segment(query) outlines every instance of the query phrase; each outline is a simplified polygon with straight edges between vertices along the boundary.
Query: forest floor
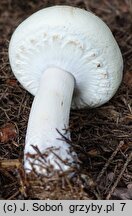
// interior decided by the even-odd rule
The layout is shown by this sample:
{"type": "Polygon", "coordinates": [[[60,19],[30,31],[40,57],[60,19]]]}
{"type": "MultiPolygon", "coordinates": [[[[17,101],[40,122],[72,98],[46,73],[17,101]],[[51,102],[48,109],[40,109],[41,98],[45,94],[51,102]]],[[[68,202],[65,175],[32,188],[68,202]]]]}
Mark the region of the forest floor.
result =
{"type": "Polygon", "coordinates": [[[0,3],[0,199],[108,199],[132,199],[132,0],[100,0],[62,0],[55,0],[51,1],[45,0],[1,0],[0,3]],[[93,109],[75,110],[71,110],[70,123],[69,131],[71,132],[72,144],[78,156],[79,168],[74,170],[74,175],[69,179],[69,174],[63,173],[61,174],[57,173],[53,176],[49,178],[42,175],[37,176],[34,172],[30,174],[26,175],[23,168],[23,153],[25,136],[28,118],[33,98],[26,90],[24,90],[15,78],[11,70],[8,57],[8,48],[10,39],[12,34],[15,29],[23,20],[36,11],[45,7],[57,4],[70,5],[80,7],[93,12],[105,21],[112,31],[120,47],[124,61],[124,74],[122,84],[114,97],[106,104],[100,107],[93,109]]]}

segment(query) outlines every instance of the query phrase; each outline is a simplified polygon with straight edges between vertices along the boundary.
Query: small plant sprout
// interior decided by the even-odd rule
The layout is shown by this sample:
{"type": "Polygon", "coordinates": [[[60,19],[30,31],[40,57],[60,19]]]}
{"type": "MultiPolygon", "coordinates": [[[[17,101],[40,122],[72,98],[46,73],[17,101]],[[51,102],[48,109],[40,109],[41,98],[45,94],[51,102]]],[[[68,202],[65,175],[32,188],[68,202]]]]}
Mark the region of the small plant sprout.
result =
{"type": "Polygon", "coordinates": [[[70,140],[70,132],[65,133],[68,128],[70,108],[77,109],[87,107],[98,107],[110,100],[117,90],[122,80],[123,62],[120,50],[110,30],[102,20],[92,13],[78,8],[67,6],[53,6],[36,12],[19,25],[12,36],[9,46],[9,58],[12,69],[16,77],[25,89],[35,96],[31,109],[27,129],[24,154],[24,165],[27,172],[32,170],[31,164],[33,161],[37,164],[34,167],[38,173],[43,172],[43,168],[37,165],[41,159],[34,156],[36,152],[33,146],[38,148],[39,152],[44,155],[51,149],[50,153],[45,158],[45,162],[52,165],[55,170],[61,170],[66,171],[69,167],[69,163],[74,163],[74,157],[76,154],[71,149],[69,144],[63,137],[70,140]]]}

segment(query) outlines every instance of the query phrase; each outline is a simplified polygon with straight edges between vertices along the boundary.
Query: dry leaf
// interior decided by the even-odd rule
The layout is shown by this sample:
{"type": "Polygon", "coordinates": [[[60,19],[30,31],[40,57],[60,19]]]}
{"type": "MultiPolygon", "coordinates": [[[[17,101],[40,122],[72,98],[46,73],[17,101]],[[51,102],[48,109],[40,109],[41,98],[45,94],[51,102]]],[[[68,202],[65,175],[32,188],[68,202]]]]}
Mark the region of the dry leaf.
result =
{"type": "Polygon", "coordinates": [[[20,161],[17,159],[11,159],[9,160],[0,160],[0,168],[6,169],[10,169],[16,167],[14,168],[19,168],[21,165],[20,161]]]}
{"type": "Polygon", "coordinates": [[[17,136],[17,132],[15,126],[11,123],[9,123],[0,128],[0,142],[5,143],[6,143],[10,140],[16,137],[17,136]]]}
{"type": "Polygon", "coordinates": [[[17,86],[17,80],[15,79],[7,79],[6,82],[6,84],[13,87],[17,86]]]}
{"type": "Polygon", "coordinates": [[[95,157],[98,155],[98,151],[95,149],[93,149],[87,152],[88,154],[89,155],[95,157]]]}

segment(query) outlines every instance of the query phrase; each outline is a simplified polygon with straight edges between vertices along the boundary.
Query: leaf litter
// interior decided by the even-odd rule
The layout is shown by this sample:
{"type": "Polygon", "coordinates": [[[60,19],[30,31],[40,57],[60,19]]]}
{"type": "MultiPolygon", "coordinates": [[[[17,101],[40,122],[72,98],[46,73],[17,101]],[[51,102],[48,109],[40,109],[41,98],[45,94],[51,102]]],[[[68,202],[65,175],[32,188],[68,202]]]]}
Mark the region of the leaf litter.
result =
{"type": "MultiPolygon", "coordinates": [[[[132,2],[129,0],[113,0],[110,2],[107,0],[97,1],[99,0],[53,0],[55,1],[47,0],[31,0],[27,1],[23,0],[1,0],[0,3],[0,92],[0,199],[92,199],[132,199],[132,107],[132,24],[131,20],[132,14],[132,2]],[[103,19],[111,29],[122,51],[124,62],[124,74],[123,81],[116,95],[106,104],[101,107],[94,109],[72,110],[70,118],[70,125],[68,129],[71,132],[72,142],[69,142],[76,152],[78,156],[78,161],[79,167],[71,169],[68,173],[62,173],[54,172],[51,165],[48,171],[53,174],[49,177],[33,172],[26,175],[23,168],[23,153],[27,122],[33,97],[22,88],[15,78],[10,67],[8,57],[8,47],[10,38],[14,30],[23,20],[36,11],[45,7],[57,4],[76,6],[86,10],[90,10],[103,19]]],[[[41,153],[36,149],[38,154],[41,153]]],[[[43,155],[38,155],[43,158],[43,155]]]]}

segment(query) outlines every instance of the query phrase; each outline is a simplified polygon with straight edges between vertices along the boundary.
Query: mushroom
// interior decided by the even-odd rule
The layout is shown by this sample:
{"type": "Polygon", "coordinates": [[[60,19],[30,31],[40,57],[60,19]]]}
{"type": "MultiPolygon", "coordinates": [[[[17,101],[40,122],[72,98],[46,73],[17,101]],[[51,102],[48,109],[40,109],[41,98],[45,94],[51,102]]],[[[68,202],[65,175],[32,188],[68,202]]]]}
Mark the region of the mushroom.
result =
{"type": "Polygon", "coordinates": [[[74,161],[75,152],[70,152],[70,146],[62,136],[70,140],[70,132],[65,133],[69,123],[69,118],[70,108],[98,107],[110,100],[117,90],[122,80],[123,62],[121,53],[116,41],[107,25],[102,20],[92,13],[81,9],[69,6],[54,6],[40,10],[32,15],[19,25],[12,36],[9,46],[9,58],[12,69],[16,77],[25,89],[35,96],[32,106],[29,118],[26,136],[24,155],[24,165],[27,172],[32,170],[31,162],[36,161],[35,169],[38,173],[43,171],[38,165],[37,159],[33,157],[28,156],[36,154],[35,145],[43,155],[49,150],[47,149],[53,149],[47,154],[46,163],[52,165],[55,170],[69,170],[69,163],[75,162],[74,161]],[[67,161],[68,163],[61,163],[67,161]]]}

